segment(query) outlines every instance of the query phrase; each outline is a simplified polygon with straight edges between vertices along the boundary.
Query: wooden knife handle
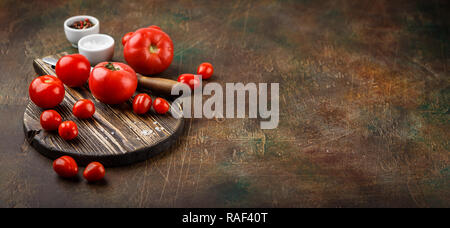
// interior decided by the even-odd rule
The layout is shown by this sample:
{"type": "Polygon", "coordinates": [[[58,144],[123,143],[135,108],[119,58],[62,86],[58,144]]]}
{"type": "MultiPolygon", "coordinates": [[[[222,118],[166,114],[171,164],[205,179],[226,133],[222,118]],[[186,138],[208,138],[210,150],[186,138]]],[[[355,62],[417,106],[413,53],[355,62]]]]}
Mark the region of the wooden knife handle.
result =
{"type": "Polygon", "coordinates": [[[138,86],[152,91],[153,92],[159,94],[167,95],[171,96],[171,91],[174,86],[180,82],[177,82],[177,81],[164,78],[147,77],[139,74],[137,74],[138,82],[138,86]]]}

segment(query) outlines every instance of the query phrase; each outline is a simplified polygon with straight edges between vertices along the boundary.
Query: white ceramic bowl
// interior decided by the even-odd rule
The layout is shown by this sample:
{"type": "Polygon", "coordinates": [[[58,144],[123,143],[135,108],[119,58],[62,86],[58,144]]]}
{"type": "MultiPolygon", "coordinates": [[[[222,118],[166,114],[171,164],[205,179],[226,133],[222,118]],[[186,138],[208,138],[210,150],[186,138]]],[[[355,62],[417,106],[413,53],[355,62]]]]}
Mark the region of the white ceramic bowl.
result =
{"type": "Polygon", "coordinates": [[[85,56],[89,61],[92,66],[94,66],[98,63],[111,60],[114,54],[114,40],[111,36],[104,34],[92,34],[81,38],[78,42],[78,49],[79,53],[85,56]]]}
{"type": "Polygon", "coordinates": [[[77,48],[78,41],[83,37],[92,34],[98,34],[100,29],[100,24],[98,19],[94,17],[86,15],[80,15],[78,16],[74,16],[67,19],[64,23],[64,28],[65,34],[67,38],[72,45],[73,47],[77,48]],[[74,22],[86,19],[87,18],[95,25],[91,27],[86,29],[75,29],[68,26],[72,25],[74,22]]]}

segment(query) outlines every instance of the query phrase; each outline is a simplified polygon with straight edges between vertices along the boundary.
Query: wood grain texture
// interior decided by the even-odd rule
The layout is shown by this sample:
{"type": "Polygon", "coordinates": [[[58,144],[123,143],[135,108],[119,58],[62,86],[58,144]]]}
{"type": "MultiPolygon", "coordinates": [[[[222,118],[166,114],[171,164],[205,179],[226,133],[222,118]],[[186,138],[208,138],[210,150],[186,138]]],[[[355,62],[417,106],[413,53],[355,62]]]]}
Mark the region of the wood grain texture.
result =
{"type": "MultiPolygon", "coordinates": [[[[181,133],[183,128],[183,118],[176,119],[169,113],[165,115],[160,115],[151,110],[143,115],[136,115],[132,110],[131,99],[123,104],[119,105],[108,105],[100,102],[91,95],[87,84],[80,88],[72,88],[65,86],[65,96],[61,104],[54,108],[61,116],[64,121],[73,120],[78,126],[79,134],[74,140],[64,141],[56,132],[44,131],[40,125],[39,118],[43,110],[31,102],[27,106],[24,115],[24,130],[28,140],[41,153],[53,159],[66,155],[70,155],[81,165],[86,165],[93,161],[98,161],[107,166],[127,165],[145,160],[167,149],[181,133]],[[79,99],[88,99],[94,102],[96,110],[92,118],[82,120],[73,116],[72,107],[79,99]]],[[[36,72],[40,75],[56,75],[52,66],[43,62],[42,59],[36,59],[32,62],[36,72]]],[[[47,57],[58,59],[68,53],[61,53],[47,57]]]]}
{"type": "Polygon", "coordinates": [[[216,1],[196,0],[155,1],[121,0],[20,1],[0,0],[0,129],[0,207],[301,207],[450,207],[449,106],[450,102],[449,61],[449,1],[397,0],[325,0],[321,1],[265,0],[216,1]],[[194,73],[201,62],[208,61],[214,65],[214,74],[209,81],[224,85],[228,82],[280,82],[280,124],[276,130],[260,130],[258,119],[186,119],[183,133],[168,151],[143,162],[128,166],[107,169],[106,183],[93,185],[59,179],[51,168],[51,161],[40,154],[26,141],[22,128],[24,111],[29,102],[27,88],[35,74],[31,63],[36,58],[64,51],[76,52],[65,38],[62,23],[68,17],[81,14],[94,15],[101,21],[101,31],[116,39],[114,60],[123,61],[123,48],[119,41],[125,33],[153,24],[160,26],[173,39],[175,55],[171,66],[158,77],[174,79],[181,73],[194,73]]]}

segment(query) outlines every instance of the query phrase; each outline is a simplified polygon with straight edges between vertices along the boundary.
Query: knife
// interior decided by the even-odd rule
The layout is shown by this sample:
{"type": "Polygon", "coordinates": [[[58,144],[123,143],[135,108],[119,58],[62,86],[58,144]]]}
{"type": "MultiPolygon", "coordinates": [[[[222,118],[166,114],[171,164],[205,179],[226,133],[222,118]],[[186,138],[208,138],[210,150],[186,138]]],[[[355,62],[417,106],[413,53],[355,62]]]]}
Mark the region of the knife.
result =
{"type": "MultiPolygon", "coordinates": [[[[178,84],[179,82],[172,80],[164,78],[159,78],[143,76],[141,74],[137,73],[136,74],[138,81],[138,86],[142,88],[147,89],[157,94],[160,94],[168,96],[172,96],[171,94],[172,88],[178,84]]],[[[58,60],[54,58],[49,57],[45,57],[41,59],[43,62],[48,64],[52,66],[53,70],[54,69],[58,60]]],[[[94,67],[91,67],[91,72],[93,68],[94,67]]]]}

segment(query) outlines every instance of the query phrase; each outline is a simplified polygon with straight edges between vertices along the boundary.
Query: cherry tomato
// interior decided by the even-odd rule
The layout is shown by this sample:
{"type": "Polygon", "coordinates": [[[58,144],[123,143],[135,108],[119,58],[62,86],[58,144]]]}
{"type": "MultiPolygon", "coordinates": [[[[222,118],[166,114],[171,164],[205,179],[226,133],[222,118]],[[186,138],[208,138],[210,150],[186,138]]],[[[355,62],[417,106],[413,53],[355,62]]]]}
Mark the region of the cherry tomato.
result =
{"type": "MultiPolygon", "coordinates": [[[[122,38],[122,43],[124,47],[125,45],[128,41],[130,37],[135,33],[133,32],[129,32],[125,34],[122,38]]],[[[162,30],[159,26],[153,25],[146,27],[149,28],[160,30],[162,31],[162,30]]]]}
{"type": "Polygon", "coordinates": [[[163,30],[159,27],[160,26],[152,25],[147,28],[150,28],[156,29],[159,30],[163,30]]]}
{"type": "Polygon", "coordinates": [[[94,104],[91,100],[85,99],[81,99],[75,103],[72,110],[74,115],[78,118],[82,119],[86,119],[91,117],[93,116],[95,112],[95,108],[94,104]]]}
{"type": "Polygon", "coordinates": [[[76,162],[72,157],[68,156],[62,156],[54,161],[53,164],[53,168],[56,173],[60,176],[62,177],[69,178],[76,176],[78,172],[78,166],[76,162]]]}
{"type": "Polygon", "coordinates": [[[117,104],[122,103],[128,100],[134,93],[137,87],[137,77],[135,71],[129,66],[123,63],[115,62],[103,62],[96,65],[92,71],[89,80],[89,87],[94,97],[104,103],[109,104],[117,104]]]}
{"type": "Polygon", "coordinates": [[[87,58],[80,54],[70,54],[72,55],[67,55],[60,58],[56,64],[55,71],[59,79],[65,84],[70,87],[79,87],[83,85],[87,80],[89,78],[91,66],[87,58]]]}
{"type": "Polygon", "coordinates": [[[51,131],[52,130],[57,130],[62,121],[62,119],[59,113],[54,110],[47,110],[43,112],[40,117],[40,123],[43,129],[51,131]]]}
{"type": "Polygon", "coordinates": [[[207,79],[211,77],[214,71],[212,64],[205,62],[200,64],[197,70],[197,74],[202,76],[202,79],[207,79]]]}
{"type": "Polygon", "coordinates": [[[159,114],[164,114],[169,110],[170,106],[168,102],[164,99],[162,98],[156,98],[154,101],[153,106],[154,110],[159,114]]]}
{"type": "Polygon", "coordinates": [[[36,78],[32,81],[29,87],[29,95],[31,100],[38,106],[45,109],[54,107],[60,103],[64,98],[65,90],[62,82],[57,78],[53,76],[49,75],[45,75],[36,78]]]}
{"type": "Polygon", "coordinates": [[[133,100],[133,109],[136,114],[143,114],[147,112],[151,107],[152,105],[152,101],[151,97],[147,94],[143,93],[136,95],[134,99],[133,100]]]}
{"type": "Polygon", "coordinates": [[[91,162],[91,163],[87,165],[83,173],[84,178],[90,182],[92,182],[100,180],[104,178],[105,174],[105,169],[103,165],[101,163],[97,162],[91,162]]]}
{"type": "Polygon", "coordinates": [[[125,34],[122,39],[122,44],[125,45],[125,44],[134,33],[135,32],[129,32],[125,34]]]}
{"type": "Polygon", "coordinates": [[[200,84],[200,82],[199,77],[193,74],[181,74],[178,78],[178,82],[184,83],[188,85],[191,89],[193,89],[197,88],[200,84]]]}
{"type": "Polygon", "coordinates": [[[155,27],[150,28],[141,28],[134,32],[124,45],[124,57],[127,63],[137,72],[146,75],[158,74],[168,68],[172,61],[174,52],[172,39],[166,33],[155,27]]]}
{"type": "Polygon", "coordinates": [[[78,133],[78,129],[76,123],[72,121],[64,121],[59,125],[58,130],[59,135],[65,140],[71,140],[77,137],[78,133]]]}
{"type": "MultiPolygon", "coordinates": [[[[129,32],[125,34],[122,38],[122,43],[125,47],[125,45],[128,41],[130,37],[135,33],[133,32],[129,32]]],[[[153,25],[146,27],[149,28],[160,30],[162,31],[162,30],[159,26],[153,25]]]]}

